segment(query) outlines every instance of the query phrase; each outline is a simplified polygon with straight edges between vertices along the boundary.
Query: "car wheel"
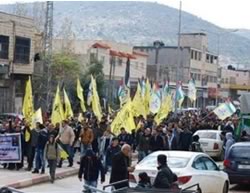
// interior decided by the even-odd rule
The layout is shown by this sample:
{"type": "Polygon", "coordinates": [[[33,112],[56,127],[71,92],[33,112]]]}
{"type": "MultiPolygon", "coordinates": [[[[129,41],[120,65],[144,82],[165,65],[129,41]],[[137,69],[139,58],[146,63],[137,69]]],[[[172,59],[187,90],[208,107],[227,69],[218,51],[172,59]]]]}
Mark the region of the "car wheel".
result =
{"type": "Polygon", "coordinates": [[[229,189],[229,185],[227,181],[224,183],[223,190],[223,192],[221,193],[228,193],[229,189]]]}

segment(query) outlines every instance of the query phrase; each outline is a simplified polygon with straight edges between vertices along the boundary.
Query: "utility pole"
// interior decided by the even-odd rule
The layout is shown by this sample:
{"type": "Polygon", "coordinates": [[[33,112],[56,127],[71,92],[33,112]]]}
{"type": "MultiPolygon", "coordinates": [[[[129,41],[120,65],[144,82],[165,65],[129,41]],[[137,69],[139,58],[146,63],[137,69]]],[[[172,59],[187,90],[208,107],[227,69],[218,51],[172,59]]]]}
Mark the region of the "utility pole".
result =
{"type": "Polygon", "coordinates": [[[180,43],[181,39],[181,30],[182,14],[182,0],[180,0],[179,9],[179,17],[178,34],[178,41],[177,52],[177,56],[176,73],[176,86],[175,103],[175,113],[177,113],[177,107],[178,109],[177,100],[177,94],[178,86],[178,82],[180,79],[179,71],[181,66],[180,64],[181,62],[181,41],[180,43]]]}
{"type": "Polygon", "coordinates": [[[50,108],[51,98],[51,79],[52,79],[51,75],[51,71],[52,53],[52,49],[53,31],[53,2],[51,1],[47,1],[46,4],[46,16],[45,20],[44,39],[43,45],[44,47],[44,66],[45,68],[44,73],[45,77],[47,74],[46,91],[46,108],[47,112],[48,112],[50,108]]]}

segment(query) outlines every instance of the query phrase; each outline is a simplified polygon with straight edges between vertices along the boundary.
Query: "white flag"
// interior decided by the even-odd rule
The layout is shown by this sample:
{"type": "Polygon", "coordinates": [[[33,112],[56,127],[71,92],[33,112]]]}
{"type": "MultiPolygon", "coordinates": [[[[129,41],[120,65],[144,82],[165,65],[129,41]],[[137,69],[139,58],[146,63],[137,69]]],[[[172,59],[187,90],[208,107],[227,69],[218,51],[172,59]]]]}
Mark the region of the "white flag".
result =
{"type": "Polygon", "coordinates": [[[234,106],[231,102],[227,102],[222,104],[213,111],[218,117],[218,118],[222,120],[226,119],[226,118],[231,116],[236,112],[236,108],[234,106]]]}

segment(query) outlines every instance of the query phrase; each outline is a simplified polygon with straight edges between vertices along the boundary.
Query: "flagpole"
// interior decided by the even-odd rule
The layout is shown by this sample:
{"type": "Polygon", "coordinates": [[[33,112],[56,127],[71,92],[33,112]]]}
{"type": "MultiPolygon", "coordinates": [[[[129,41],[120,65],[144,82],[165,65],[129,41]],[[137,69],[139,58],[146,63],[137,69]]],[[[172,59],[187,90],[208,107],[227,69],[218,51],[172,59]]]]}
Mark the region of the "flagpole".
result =
{"type": "Polygon", "coordinates": [[[181,31],[181,27],[182,11],[182,0],[180,0],[179,9],[179,18],[178,33],[178,41],[177,56],[176,72],[176,87],[175,102],[175,114],[177,114],[177,110],[178,106],[177,101],[177,94],[178,86],[179,76],[180,60],[181,62],[180,57],[181,54],[179,53],[181,52],[180,47],[181,31]]]}

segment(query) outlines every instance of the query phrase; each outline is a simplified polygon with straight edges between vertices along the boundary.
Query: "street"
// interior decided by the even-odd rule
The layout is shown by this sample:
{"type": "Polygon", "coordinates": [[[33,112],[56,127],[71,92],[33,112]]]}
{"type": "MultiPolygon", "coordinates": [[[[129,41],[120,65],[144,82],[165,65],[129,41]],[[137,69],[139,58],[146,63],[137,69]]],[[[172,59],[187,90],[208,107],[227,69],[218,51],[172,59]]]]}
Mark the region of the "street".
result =
{"type": "MultiPolygon", "coordinates": [[[[38,185],[27,188],[22,189],[21,191],[22,191],[25,193],[79,193],[81,192],[83,188],[82,187],[83,182],[80,182],[77,177],[78,176],[74,176],[63,179],[57,180],[54,184],[48,183],[38,185]]],[[[250,188],[246,186],[232,186],[230,192],[231,193],[250,193],[250,188]]],[[[106,179],[105,186],[108,182],[109,178],[109,175],[106,179]]],[[[102,186],[99,182],[99,187],[103,187],[102,186]]]]}

